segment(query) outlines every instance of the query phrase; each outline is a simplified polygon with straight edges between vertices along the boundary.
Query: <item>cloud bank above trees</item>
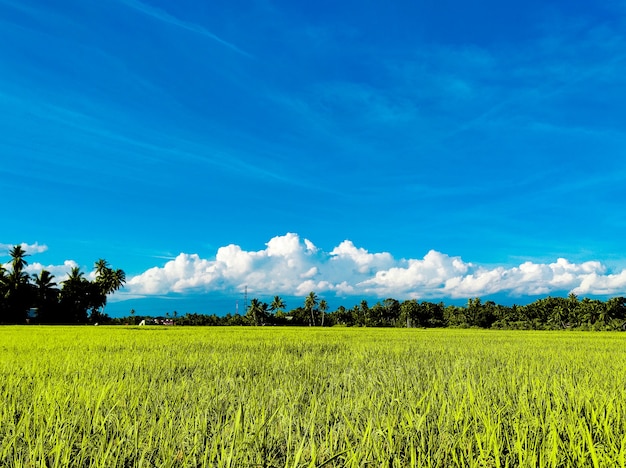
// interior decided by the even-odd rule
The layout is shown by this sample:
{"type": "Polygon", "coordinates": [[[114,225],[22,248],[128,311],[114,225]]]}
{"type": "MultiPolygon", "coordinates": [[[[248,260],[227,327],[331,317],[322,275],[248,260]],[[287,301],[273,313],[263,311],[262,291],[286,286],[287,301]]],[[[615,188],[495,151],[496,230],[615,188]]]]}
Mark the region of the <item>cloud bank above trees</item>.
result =
{"type": "MultiPolygon", "coordinates": [[[[198,254],[182,253],[162,266],[154,267],[128,279],[126,287],[110,299],[115,301],[144,297],[211,292],[243,291],[246,286],[250,295],[268,296],[275,294],[289,296],[306,296],[310,291],[340,298],[349,297],[370,297],[408,299],[452,299],[503,294],[513,297],[532,296],[569,292],[579,295],[605,296],[626,294],[626,269],[619,272],[612,272],[598,260],[575,263],[561,257],[548,264],[528,261],[516,266],[486,267],[466,261],[459,256],[453,256],[433,250],[428,251],[421,259],[397,259],[389,252],[372,253],[349,240],[345,240],[328,252],[316,247],[314,243],[294,233],[288,233],[271,239],[261,251],[247,251],[233,244],[219,248],[214,259],[201,258],[198,254]]],[[[65,279],[72,267],[80,266],[73,260],[67,260],[61,265],[44,265],[32,260],[25,271],[35,275],[44,268],[54,274],[57,285],[65,279]]],[[[48,246],[36,244],[22,244],[26,251],[33,255],[46,251],[48,246]]],[[[91,268],[85,268],[85,273],[89,277],[91,268]]]]}
{"type": "Polygon", "coordinates": [[[310,241],[292,232],[271,239],[263,250],[247,251],[236,245],[229,245],[218,249],[215,259],[205,259],[195,254],[182,253],[161,267],[155,267],[129,279],[125,292],[133,297],[204,291],[242,290],[246,285],[250,294],[304,296],[311,291],[339,297],[365,296],[425,299],[438,298],[461,298],[505,293],[510,296],[543,295],[565,291],[583,295],[621,295],[626,288],[626,270],[612,274],[599,260],[575,264],[561,257],[550,263],[536,263],[528,261],[513,267],[496,266],[490,268],[468,262],[460,257],[431,250],[420,259],[396,259],[389,252],[372,253],[346,239],[328,253],[318,248],[310,241]]]}

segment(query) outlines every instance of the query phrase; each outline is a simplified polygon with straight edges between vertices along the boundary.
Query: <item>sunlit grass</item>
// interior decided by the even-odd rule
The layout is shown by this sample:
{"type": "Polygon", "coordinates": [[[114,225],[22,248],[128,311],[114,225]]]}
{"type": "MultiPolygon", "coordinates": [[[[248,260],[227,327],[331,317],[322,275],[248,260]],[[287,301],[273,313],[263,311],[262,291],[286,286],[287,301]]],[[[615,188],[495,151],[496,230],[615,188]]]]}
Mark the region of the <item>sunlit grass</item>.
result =
{"type": "Polygon", "coordinates": [[[149,467],[302,466],[537,467],[625,467],[626,445],[626,339],[619,333],[478,331],[466,330],[262,328],[4,327],[0,329],[0,465],[9,467],[149,467]]]}

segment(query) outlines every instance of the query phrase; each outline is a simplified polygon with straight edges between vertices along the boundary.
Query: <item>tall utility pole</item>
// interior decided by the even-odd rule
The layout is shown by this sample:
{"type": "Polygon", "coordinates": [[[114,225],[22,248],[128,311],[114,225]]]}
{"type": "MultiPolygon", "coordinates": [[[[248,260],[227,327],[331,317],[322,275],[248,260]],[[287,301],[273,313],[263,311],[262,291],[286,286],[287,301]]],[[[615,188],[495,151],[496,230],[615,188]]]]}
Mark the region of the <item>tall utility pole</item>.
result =
{"type": "Polygon", "coordinates": [[[244,310],[247,315],[248,304],[247,287],[247,285],[246,284],[244,292],[244,310]]]}

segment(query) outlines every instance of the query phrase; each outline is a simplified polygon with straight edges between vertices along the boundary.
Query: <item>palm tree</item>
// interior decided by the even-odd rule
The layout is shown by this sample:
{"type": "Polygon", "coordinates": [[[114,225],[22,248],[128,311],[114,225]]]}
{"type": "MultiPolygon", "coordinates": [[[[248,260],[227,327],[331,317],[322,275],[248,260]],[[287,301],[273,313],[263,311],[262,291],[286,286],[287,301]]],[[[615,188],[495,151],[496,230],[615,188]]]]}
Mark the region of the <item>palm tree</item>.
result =
{"type": "Polygon", "coordinates": [[[120,269],[116,269],[118,270],[115,270],[112,276],[112,290],[108,293],[112,293],[118,290],[125,284],[126,280],[126,276],[124,271],[120,269]]]}
{"type": "Polygon", "coordinates": [[[113,270],[109,266],[108,262],[103,259],[99,259],[94,263],[94,267],[96,279],[95,281],[99,286],[101,290],[103,295],[106,295],[111,288],[113,270]]]}
{"type": "Polygon", "coordinates": [[[605,322],[612,324],[616,329],[622,327],[626,309],[626,298],[622,297],[614,297],[609,299],[605,305],[607,318],[605,322]]]}
{"type": "Polygon", "coordinates": [[[6,274],[6,270],[2,264],[0,262],[0,299],[4,299],[4,289],[7,285],[8,284],[8,280],[6,274]]]}
{"type": "Polygon", "coordinates": [[[28,256],[24,250],[21,245],[15,245],[10,251],[10,255],[12,258],[11,264],[14,272],[21,273],[28,264],[25,260],[24,257],[28,256]]]}
{"type": "Polygon", "coordinates": [[[358,315],[357,324],[360,326],[367,326],[370,313],[370,309],[367,301],[366,300],[362,300],[358,308],[358,315]]]}
{"type": "Polygon", "coordinates": [[[54,277],[48,270],[42,269],[39,275],[34,274],[32,275],[38,290],[38,292],[41,298],[47,298],[49,294],[54,288],[58,284],[53,281],[54,277]]]}
{"type": "Polygon", "coordinates": [[[324,320],[326,312],[328,309],[328,305],[326,299],[321,299],[323,300],[320,300],[318,308],[321,315],[321,325],[323,328],[324,324],[324,320]]]}
{"type": "Polygon", "coordinates": [[[567,316],[567,312],[562,306],[558,305],[553,308],[549,321],[551,323],[558,328],[565,328],[565,323],[564,321],[567,316]]]}
{"type": "Polygon", "coordinates": [[[110,267],[108,262],[103,259],[99,259],[94,265],[96,276],[95,282],[98,288],[99,294],[99,299],[95,305],[94,310],[102,309],[102,315],[107,302],[107,296],[113,293],[121,288],[125,282],[126,278],[124,271],[120,269],[114,270],[110,267]]]}
{"type": "Polygon", "coordinates": [[[49,271],[43,269],[39,275],[32,274],[36,288],[37,299],[36,303],[37,311],[37,316],[40,322],[44,323],[54,321],[54,309],[57,303],[59,290],[56,288],[57,284],[53,281],[54,277],[49,271]]]}
{"type": "Polygon", "coordinates": [[[285,302],[283,300],[280,296],[274,296],[274,297],[271,304],[270,305],[269,310],[273,311],[274,312],[278,312],[285,308],[286,306],[285,302]]]}
{"type": "Polygon", "coordinates": [[[94,266],[96,271],[96,274],[101,274],[105,271],[109,269],[109,263],[104,259],[99,259],[95,262],[94,266]]]}
{"type": "Polygon", "coordinates": [[[122,269],[114,270],[110,267],[108,262],[104,259],[100,259],[94,263],[94,267],[96,275],[96,281],[99,281],[104,291],[109,294],[121,288],[125,282],[125,273],[122,269]]]}
{"type": "Polygon", "coordinates": [[[84,278],[84,272],[81,271],[79,267],[74,267],[70,270],[70,274],[69,274],[67,279],[62,282],[64,283],[70,283],[82,281],[84,278]]]}
{"type": "Polygon", "coordinates": [[[7,313],[6,318],[8,322],[17,323],[23,323],[27,316],[27,312],[31,305],[31,294],[29,281],[30,277],[27,273],[23,271],[28,264],[25,259],[27,255],[24,250],[20,245],[15,245],[10,251],[12,271],[7,275],[3,275],[4,289],[4,296],[6,301],[7,313]]]}
{"type": "Polygon", "coordinates": [[[6,270],[1,263],[0,266],[0,323],[4,323],[7,317],[5,317],[6,301],[6,296],[8,292],[8,279],[6,275],[6,270]]]}
{"type": "Polygon", "coordinates": [[[254,325],[262,325],[265,316],[267,311],[268,306],[266,303],[262,303],[256,298],[252,298],[249,308],[247,312],[247,316],[251,319],[254,325]]]}
{"type": "Polygon", "coordinates": [[[566,303],[565,310],[567,314],[567,320],[569,324],[575,324],[576,326],[580,325],[583,321],[583,310],[576,294],[572,292],[568,296],[566,303]]]}
{"type": "Polygon", "coordinates": [[[87,311],[94,307],[94,302],[99,302],[94,296],[97,291],[93,284],[84,278],[84,274],[79,267],[73,267],[67,279],[63,281],[60,296],[61,321],[71,323],[85,323],[87,320],[87,311]]]}
{"type": "Polygon", "coordinates": [[[598,307],[598,316],[597,323],[599,323],[602,327],[606,327],[612,319],[610,311],[606,304],[600,304],[598,307]]]}
{"type": "Polygon", "coordinates": [[[312,290],[305,300],[305,310],[310,314],[311,320],[311,325],[315,327],[315,319],[316,307],[318,304],[318,297],[312,290]]]}

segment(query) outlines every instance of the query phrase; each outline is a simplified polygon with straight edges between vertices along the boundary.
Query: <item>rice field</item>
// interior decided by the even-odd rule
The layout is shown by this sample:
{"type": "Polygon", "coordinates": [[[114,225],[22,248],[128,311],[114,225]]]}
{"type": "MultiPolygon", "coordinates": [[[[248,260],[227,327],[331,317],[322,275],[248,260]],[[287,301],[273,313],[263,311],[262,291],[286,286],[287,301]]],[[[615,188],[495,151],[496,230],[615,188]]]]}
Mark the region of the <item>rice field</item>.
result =
{"type": "Polygon", "coordinates": [[[0,467],[13,467],[495,467],[625,467],[626,454],[626,334],[613,333],[458,330],[375,329],[120,327],[1,327],[0,336],[0,467]]]}

